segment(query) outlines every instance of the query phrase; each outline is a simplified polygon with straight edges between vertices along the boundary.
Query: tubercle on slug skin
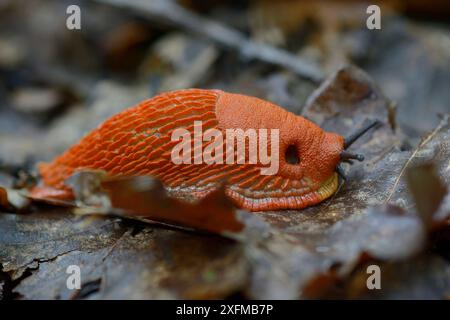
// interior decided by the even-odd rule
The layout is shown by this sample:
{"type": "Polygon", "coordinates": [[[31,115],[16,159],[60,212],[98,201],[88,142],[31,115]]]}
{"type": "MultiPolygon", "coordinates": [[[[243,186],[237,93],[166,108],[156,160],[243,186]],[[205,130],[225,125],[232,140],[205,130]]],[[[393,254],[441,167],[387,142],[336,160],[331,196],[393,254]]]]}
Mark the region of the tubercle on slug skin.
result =
{"type": "MultiPolygon", "coordinates": [[[[288,209],[298,209],[319,203],[336,192],[338,180],[335,171],[343,145],[343,138],[337,134],[325,132],[319,127],[301,116],[297,116],[269,102],[253,97],[228,93],[218,90],[188,89],[164,93],[142,102],[111,117],[50,163],[41,163],[38,167],[43,182],[31,191],[31,196],[43,199],[73,200],[72,190],[64,183],[75,171],[86,169],[97,169],[106,171],[111,176],[122,176],[150,175],[160,179],[168,190],[176,196],[191,199],[201,198],[225,183],[226,193],[237,206],[253,211],[288,209]],[[171,141],[171,134],[177,128],[183,127],[192,132],[194,121],[202,121],[203,131],[214,128],[223,131],[233,128],[248,129],[279,129],[280,152],[279,156],[280,162],[279,172],[271,176],[260,175],[261,164],[174,164],[171,160],[171,150],[178,142],[171,141]],[[289,146],[295,146],[300,159],[299,164],[294,165],[287,163],[284,154],[289,146]]],[[[203,142],[202,149],[209,143],[203,142]]]]}

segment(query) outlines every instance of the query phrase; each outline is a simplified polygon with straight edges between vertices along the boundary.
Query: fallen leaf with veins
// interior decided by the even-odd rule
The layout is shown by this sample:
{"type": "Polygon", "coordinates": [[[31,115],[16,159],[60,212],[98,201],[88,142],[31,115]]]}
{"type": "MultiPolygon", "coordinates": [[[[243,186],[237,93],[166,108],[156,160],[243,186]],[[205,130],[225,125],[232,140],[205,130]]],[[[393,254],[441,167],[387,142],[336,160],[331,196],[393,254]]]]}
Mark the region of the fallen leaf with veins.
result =
{"type": "Polygon", "coordinates": [[[448,164],[447,162],[450,157],[450,114],[444,116],[440,124],[427,136],[426,136],[414,150],[408,158],[397,177],[394,184],[389,192],[385,202],[391,201],[398,189],[402,188],[402,183],[404,186],[404,181],[402,181],[405,171],[411,166],[418,163],[423,163],[427,160],[436,162],[438,166],[437,169],[446,184],[450,184],[450,178],[447,173],[448,171],[448,164]]]}

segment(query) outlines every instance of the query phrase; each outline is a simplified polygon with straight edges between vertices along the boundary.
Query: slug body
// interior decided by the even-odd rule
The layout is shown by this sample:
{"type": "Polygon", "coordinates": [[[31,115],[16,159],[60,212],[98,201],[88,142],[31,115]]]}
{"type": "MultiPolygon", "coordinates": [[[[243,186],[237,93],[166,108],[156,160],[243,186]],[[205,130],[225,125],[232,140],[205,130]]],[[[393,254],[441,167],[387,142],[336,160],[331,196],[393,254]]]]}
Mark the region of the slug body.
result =
{"type": "MultiPolygon", "coordinates": [[[[237,206],[253,211],[284,209],[298,209],[316,204],[331,196],[338,188],[336,169],[345,140],[339,135],[323,131],[320,127],[300,116],[295,115],[269,102],[257,98],[215,90],[188,89],[164,93],[125,110],[111,117],[50,163],[41,163],[38,167],[43,182],[30,192],[34,197],[67,200],[73,199],[72,189],[64,183],[75,171],[86,169],[104,170],[108,175],[119,176],[151,175],[161,180],[168,191],[176,196],[192,199],[200,199],[210,192],[224,185],[226,194],[237,206]],[[182,128],[194,134],[194,121],[201,121],[203,133],[210,129],[216,129],[226,134],[226,129],[279,129],[279,168],[275,174],[267,175],[261,174],[261,169],[268,166],[259,161],[255,163],[195,163],[194,152],[190,163],[174,163],[171,152],[181,142],[173,139],[174,130],[182,128]],[[293,152],[296,159],[295,163],[289,162],[288,155],[293,152]]],[[[202,151],[215,140],[201,143],[202,151]]]]}

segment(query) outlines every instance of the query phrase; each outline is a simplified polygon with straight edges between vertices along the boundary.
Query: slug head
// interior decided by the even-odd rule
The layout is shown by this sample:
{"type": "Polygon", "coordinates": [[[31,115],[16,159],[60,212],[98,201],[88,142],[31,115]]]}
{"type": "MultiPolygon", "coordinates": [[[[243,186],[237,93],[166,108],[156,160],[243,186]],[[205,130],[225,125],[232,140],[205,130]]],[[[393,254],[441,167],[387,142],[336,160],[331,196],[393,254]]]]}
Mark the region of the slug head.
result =
{"type": "MultiPolygon", "coordinates": [[[[338,178],[336,170],[344,144],[344,138],[336,134],[325,132],[318,126],[302,117],[293,114],[269,102],[257,98],[221,92],[216,105],[216,115],[221,129],[238,128],[243,130],[254,129],[268,129],[273,133],[273,129],[279,129],[278,170],[274,175],[263,175],[257,170],[248,168],[248,175],[253,175],[253,180],[236,181],[230,178],[231,185],[229,193],[239,204],[254,211],[274,209],[298,209],[318,203],[329,197],[338,189],[338,178]]],[[[277,149],[267,147],[273,151],[277,149]]]]}

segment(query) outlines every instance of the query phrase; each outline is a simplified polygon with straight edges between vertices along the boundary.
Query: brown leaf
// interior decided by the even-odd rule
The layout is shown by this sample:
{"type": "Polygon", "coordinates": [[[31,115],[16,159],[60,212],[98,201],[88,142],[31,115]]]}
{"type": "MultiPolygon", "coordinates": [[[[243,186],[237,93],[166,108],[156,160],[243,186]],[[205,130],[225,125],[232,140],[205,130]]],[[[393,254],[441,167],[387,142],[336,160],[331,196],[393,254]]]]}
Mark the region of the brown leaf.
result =
{"type": "Polygon", "coordinates": [[[442,182],[437,174],[432,162],[427,164],[424,164],[408,169],[407,174],[407,183],[415,203],[417,209],[425,224],[429,225],[433,219],[433,217],[439,208],[447,192],[446,186],[442,182]]]}
{"type": "Polygon", "coordinates": [[[259,299],[289,299],[301,297],[316,297],[320,294],[326,294],[334,283],[331,279],[342,280],[347,278],[355,268],[369,260],[386,261],[400,261],[413,257],[423,249],[426,243],[425,230],[421,221],[418,217],[408,214],[400,208],[392,206],[375,207],[341,220],[328,228],[320,229],[318,225],[315,230],[306,230],[311,224],[304,226],[305,230],[285,229],[289,235],[273,228],[267,238],[246,242],[246,252],[251,262],[252,270],[252,280],[251,295],[259,299]]]}
{"type": "Polygon", "coordinates": [[[30,201],[27,197],[22,194],[20,190],[5,188],[0,186],[0,208],[10,211],[20,211],[25,209],[30,205],[30,201]]]}
{"type": "Polygon", "coordinates": [[[302,115],[317,123],[325,130],[335,132],[345,137],[361,127],[365,121],[377,119],[383,124],[379,129],[372,130],[359,139],[351,148],[364,154],[366,161],[384,154],[394,146],[400,145],[399,134],[395,134],[390,126],[392,115],[390,109],[391,103],[383,94],[371,78],[362,70],[352,65],[347,65],[342,67],[321,84],[309,97],[302,115]]]}
{"type": "Polygon", "coordinates": [[[443,181],[448,185],[450,184],[450,177],[447,168],[447,162],[450,157],[450,115],[445,115],[441,122],[432,132],[422,139],[420,143],[409,155],[398,174],[396,175],[395,182],[389,190],[385,203],[391,201],[400,195],[400,198],[406,189],[404,178],[404,175],[408,168],[426,163],[432,162],[435,163],[436,169],[443,181]]]}
{"type": "Polygon", "coordinates": [[[222,238],[202,235],[163,228],[157,228],[153,225],[126,222],[116,218],[105,217],[96,219],[73,215],[62,209],[57,209],[38,212],[26,215],[0,214],[0,262],[4,272],[8,274],[15,283],[12,291],[25,299],[69,299],[73,294],[73,290],[66,289],[67,267],[71,265],[79,265],[82,273],[82,288],[101,278],[99,291],[90,293],[83,298],[98,299],[180,299],[223,298],[245,288],[248,269],[248,265],[242,254],[242,248],[234,241],[222,238]]]}
{"type": "Polygon", "coordinates": [[[224,190],[214,191],[197,203],[188,203],[168,196],[162,184],[156,179],[147,176],[129,177],[106,177],[101,174],[86,172],[81,172],[71,179],[72,186],[78,198],[92,204],[94,198],[99,199],[107,213],[110,209],[123,216],[144,218],[156,221],[165,222],[220,234],[228,232],[236,233],[242,230],[244,226],[238,219],[236,212],[232,204],[225,196],[224,190]],[[80,192],[86,193],[80,198],[80,192]]]}
{"type": "Polygon", "coordinates": [[[148,177],[137,177],[133,178],[109,179],[102,181],[102,186],[109,195],[113,207],[124,209],[132,215],[136,215],[158,221],[165,221],[183,225],[220,234],[226,232],[240,232],[243,228],[243,224],[238,221],[233,205],[225,196],[224,190],[214,191],[198,203],[187,203],[171,197],[167,195],[163,186],[159,181],[148,177]]]}

